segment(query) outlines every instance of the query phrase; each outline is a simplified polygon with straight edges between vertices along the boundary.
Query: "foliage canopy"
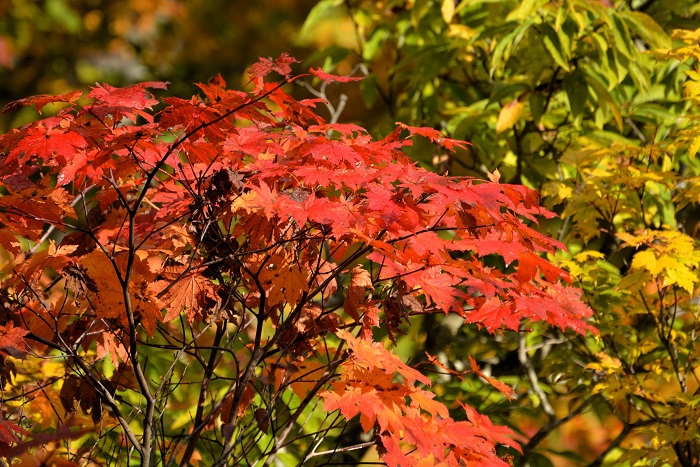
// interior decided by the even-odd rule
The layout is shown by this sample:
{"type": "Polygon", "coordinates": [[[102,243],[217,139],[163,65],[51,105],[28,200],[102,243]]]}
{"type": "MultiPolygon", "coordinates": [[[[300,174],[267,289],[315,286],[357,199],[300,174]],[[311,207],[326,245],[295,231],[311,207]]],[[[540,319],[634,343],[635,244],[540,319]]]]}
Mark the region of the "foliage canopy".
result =
{"type": "MultiPolygon", "coordinates": [[[[121,88],[97,84],[84,99],[79,92],[21,99],[5,108],[60,106],[58,112],[0,137],[0,244],[2,248],[2,383],[5,388],[0,442],[4,455],[34,462],[58,458],[72,464],[213,465],[268,463],[279,457],[295,463],[319,462],[338,455],[348,463],[354,450],[376,444],[387,465],[461,464],[475,462],[505,466],[504,456],[519,449],[508,428],[498,426],[465,403],[436,400],[425,372],[432,368],[465,378],[437,363],[411,368],[381,343],[383,335],[394,342],[414,316],[450,314],[493,333],[517,329],[525,322],[541,322],[583,334],[594,329],[582,320],[591,315],[566,273],[539,256],[563,246],[532,228],[539,216],[551,217],[530,188],[499,183],[497,172],[489,181],[438,175],[417,166],[401,151],[419,136],[448,151],[466,145],[435,130],[399,124],[389,136],[376,141],[357,125],[327,123],[313,111],[318,100],[297,101],[284,92],[284,85],[299,79],[290,71],[295,60],[284,54],[275,60],[265,58],[250,68],[252,93],[229,90],[220,75],[199,87],[204,97],[155,99],[152,90],[165,90],[167,83],[147,82],[121,88]],[[507,266],[506,271],[489,265],[496,260],[507,266]],[[279,82],[264,80],[268,75],[282,77],[279,82]]],[[[511,389],[484,373],[473,359],[471,372],[512,398],[511,389]]],[[[328,82],[353,80],[313,70],[306,77],[328,82]]]]}

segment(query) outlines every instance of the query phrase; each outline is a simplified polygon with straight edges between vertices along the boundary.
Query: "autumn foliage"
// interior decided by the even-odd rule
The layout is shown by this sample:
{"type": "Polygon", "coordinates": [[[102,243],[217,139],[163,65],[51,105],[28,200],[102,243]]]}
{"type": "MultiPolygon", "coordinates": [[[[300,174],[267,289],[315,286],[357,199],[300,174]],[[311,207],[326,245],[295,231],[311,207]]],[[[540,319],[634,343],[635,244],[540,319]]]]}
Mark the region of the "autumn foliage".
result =
{"type": "MultiPolygon", "coordinates": [[[[429,372],[451,371],[432,359],[418,367],[409,366],[387,348],[417,315],[452,313],[495,334],[518,330],[524,321],[541,321],[582,334],[594,330],[583,321],[589,314],[567,274],[540,256],[563,246],[532,228],[539,216],[551,217],[529,188],[499,183],[497,172],[489,181],[443,176],[422,169],[401,151],[419,136],[449,151],[466,146],[436,130],[399,125],[384,139],[374,140],[359,125],[326,123],[314,110],[319,100],[296,101],[285,92],[285,85],[299,79],[347,82],[318,70],[297,77],[291,73],[294,60],[285,55],[251,67],[252,93],[230,90],[219,75],[200,87],[203,96],[155,98],[151,90],[166,90],[167,83],[151,82],[120,88],[99,84],[87,95],[34,96],[10,104],[5,110],[52,104],[53,114],[0,137],[0,289],[3,309],[0,324],[0,379],[4,389],[0,441],[3,456],[28,460],[62,459],[62,465],[85,464],[239,465],[273,461],[291,447],[306,453],[303,462],[338,459],[375,444],[387,465],[506,465],[508,448],[520,449],[508,428],[498,426],[461,401],[441,401],[430,390],[429,372]]],[[[481,378],[511,397],[509,387],[481,372],[475,360],[463,377],[481,378]]]]}

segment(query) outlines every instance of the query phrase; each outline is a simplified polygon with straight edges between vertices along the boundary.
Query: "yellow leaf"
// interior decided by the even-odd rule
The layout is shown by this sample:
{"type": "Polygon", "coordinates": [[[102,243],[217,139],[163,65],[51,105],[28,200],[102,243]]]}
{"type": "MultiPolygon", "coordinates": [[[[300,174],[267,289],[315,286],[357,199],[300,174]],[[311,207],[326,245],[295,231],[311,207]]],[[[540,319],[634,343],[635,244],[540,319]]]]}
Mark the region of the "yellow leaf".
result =
{"type": "Polygon", "coordinates": [[[465,25],[459,24],[450,24],[448,34],[451,37],[467,40],[474,38],[478,33],[478,32],[471,28],[465,25]]]}
{"type": "Polygon", "coordinates": [[[691,159],[695,159],[694,158],[700,148],[700,137],[696,137],[692,144],[690,146],[688,150],[688,154],[691,159]]]}
{"type": "Polygon", "coordinates": [[[561,181],[552,181],[545,183],[541,191],[542,198],[552,198],[554,203],[557,204],[562,202],[570,198],[574,194],[573,188],[569,185],[561,181]]]}
{"type": "Polygon", "coordinates": [[[451,23],[455,10],[455,0],[443,0],[441,8],[441,12],[444,20],[447,24],[451,23]]]}
{"type": "Polygon", "coordinates": [[[674,269],[682,267],[682,266],[677,259],[671,256],[667,255],[662,255],[658,258],[657,267],[660,271],[661,269],[669,270],[674,269]]]}
{"type": "Polygon", "coordinates": [[[612,357],[600,351],[596,356],[600,362],[592,362],[586,365],[586,368],[592,369],[595,371],[600,371],[609,374],[620,372],[622,365],[621,361],[618,358],[612,357]]]}
{"type": "Polygon", "coordinates": [[[500,133],[512,127],[519,119],[522,114],[524,104],[516,99],[504,106],[499,113],[495,132],[500,133]]]}
{"type": "Polygon", "coordinates": [[[631,269],[635,270],[646,270],[653,275],[657,275],[661,270],[657,263],[657,259],[653,251],[654,250],[644,250],[635,254],[631,265],[631,269]]]}
{"type": "Polygon", "coordinates": [[[676,269],[667,269],[664,283],[669,284],[675,284],[686,290],[688,293],[692,294],[694,289],[694,285],[699,279],[687,268],[681,267],[676,269]]]}
{"type": "Polygon", "coordinates": [[[604,259],[605,255],[599,251],[591,250],[587,250],[579,253],[574,256],[574,259],[579,262],[583,262],[589,259],[604,259]]]}

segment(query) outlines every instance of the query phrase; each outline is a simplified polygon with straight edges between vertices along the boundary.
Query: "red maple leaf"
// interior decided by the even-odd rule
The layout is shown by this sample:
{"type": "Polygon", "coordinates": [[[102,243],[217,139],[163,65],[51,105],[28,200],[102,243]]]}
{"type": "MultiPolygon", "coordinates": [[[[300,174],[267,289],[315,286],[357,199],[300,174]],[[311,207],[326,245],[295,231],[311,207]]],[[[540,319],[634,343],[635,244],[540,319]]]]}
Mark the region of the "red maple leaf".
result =
{"type": "Polygon", "coordinates": [[[0,327],[0,353],[6,355],[10,355],[14,357],[21,356],[27,350],[27,346],[23,338],[30,332],[28,330],[21,327],[15,327],[13,323],[10,322],[4,326],[0,327]]]}
{"type": "Polygon", "coordinates": [[[39,158],[48,165],[58,165],[59,161],[64,162],[71,160],[74,153],[87,147],[88,143],[83,136],[69,128],[70,123],[57,118],[50,118],[41,122],[35,127],[26,130],[24,137],[17,142],[10,150],[5,163],[9,163],[16,159],[19,163],[23,163],[31,158],[39,158]],[[60,157],[58,161],[54,157],[60,157]]]}
{"type": "Polygon", "coordinates": [[[167,89],[169,83],[165,82],[144,82],[121,88],[117,88],[105,83],[96,85],[87,96],[96,100],[88,108],[89,112],[102,118],[111,116],[112,120],[118,123],[125,117],[135,122],[138,115],[150,122],[153,122],[153,117],[143,110],[150,109],[159,102],[148,89],[167,89]]]}
{"type": "Polygon", "coordinates": [[[452,150],[457,147],[465,150],[468,143],[447,137],[444,133],[434,129],[422,127],[414,127],[398,122],[397,123],[397,130],[407,130],[411,136],[416,135],[422,136],[429,139],[433,143],[435,143],[449,150],[452,150]]]}
{"type": "Polygon", "coordinates": [[[40,115],[44,106],[51,103],[72,103],[78,100],[82,96],[82,91],[78,90],[74,90],[62,95],[51,95],[45,94],[28,97],[14,101],[8,104],[2,109],[2,113],[14,112],[25,106],[34,106],[40,115]]]}
{"type": "Polygon", "coordinates": [[[475,359],[470,355],[469,357],[470,365],[472,369],[471,371],[488,382],[491,385],[497,389],[502,393],[510,400],[515,400],[515,393],[513,389],[509,386],[504,383],[485,374],[481,371],[475,359]]]}
{"type": "Polygon", "coordinates": [[[357,77],[347,76],[339,76],[326,73],[319,67],[318,69],[311,68],[310,71],[312,74],[323,81],[329,82],[334,81],[341,83],[343,83],[362,80],[365,77],[361,76],[357,77]]]}
{"type": "Polygon", "coordinates": [[[273,71],[285,77],[289,76],[292,72],[290,65],[299,62],[284,51],[277,59],[272,59],[271,57],[265,58],[260,57],[258,62],[254,64],[249,68],[248,73],[252,81],[262,78],[266,76],[273,71]]]}

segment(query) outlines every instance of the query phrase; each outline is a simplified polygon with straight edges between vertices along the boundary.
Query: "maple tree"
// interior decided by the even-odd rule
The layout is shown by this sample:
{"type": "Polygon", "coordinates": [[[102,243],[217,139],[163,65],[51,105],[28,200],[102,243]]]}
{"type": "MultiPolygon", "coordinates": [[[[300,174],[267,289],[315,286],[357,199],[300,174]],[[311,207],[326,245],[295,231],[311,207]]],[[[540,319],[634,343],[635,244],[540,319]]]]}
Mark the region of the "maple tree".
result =
{"type": "MultiPolygon", "coordinates": [[[[521,334],[506,334],[495,341],[476,328],[455,326],[450,316],[427,315],[413,336],[416,354],[425,350],[438,355],[450,369],[469,367],[469,357],[476,354],[485,371],[517,387],[518,403],[493,397],[486,409],[494,421],[507,424],[523,437],[523,452],[514,456],[515,465],[697,465],[700,460],[700,431],[697,424],[698,364],[700,360],[697,343],[699,263],[698,215],[698,77],[700,5],[690,0],[676,2],[565,0],[561,2],[511,0],[458,2],[439,0],[342,2],[323,0],[312,11],[303,30],[309,35],[326,21],[342,21],[355,27],[357,41],[349,47],[336,43],[317,54],[329,70],[339,65],[364,67],[368,76],[359,89],[371,111],[365,118],[379,135],[388,133],[394,120],[440,128],[446,135],[473,143],[464,151],[433,153],[415,150],[411,155],[437,171],[482,176],[498,167],[503,179],[541,190],[545,206],[561,215],[541,225],[568,246],[569,253],[548,258],[572,273],[592,309],[600,340],[586,339],[538,325],[524,325],[521,334]]],[[[492,389],[487,385],[473,387],[452,376],[435,384],[435,391],[464,396],[475,405],[492,389]]]]}
{"type": "MultiPolygon", "coordinates": [[[[595,330],[584,320],[591,315],[566,273],[540,256],[563,246],[532,228],[539,217],[552,217],[529,188],[500,183],[497,171],[487,180],[437,175],[414,164],[403,151],[418,136],[448,151],[466,146],[436,130],[399,124],[389,136],[375,141],[359,125],[328,123],[314,112],[319,99],[297,101],[284,92],[284,85],[302,78],[342,82],[351,80],[313,69],[306,75],[292,75],[294,60],[285,54],[276,59],[264,59],[250,68],[251,93],[230,90],[220,75],[199,87],[204,96],[155,98],[152,91],[167,89],[166,82],[147,82],[121,88],[97,84],[85,98],[79,92],[24,98],[5,107],[6,112],[29,106],[51,114],[0,137],[1,352],[2,413],[0,443],[2,455],[27,461],[73,464],[212,465],[266,463],[290,456],[295,464],[331,459],[348,461],[359,450],[376,445],[387,465],[507,465],[507,455],[520,449],[508,428],[496,425],[465,403],[441,401],[431,390],[426,371],[451,371],[435,359],[417,368],[404,363],[389,347],[416,317],[445,313],[495,334],[518,330],[524,322],[543,323],[584,335],[595,330]]],[[[509,387],[483,372],[472,358],[470,373],[512,398],[509,387]]]]}

